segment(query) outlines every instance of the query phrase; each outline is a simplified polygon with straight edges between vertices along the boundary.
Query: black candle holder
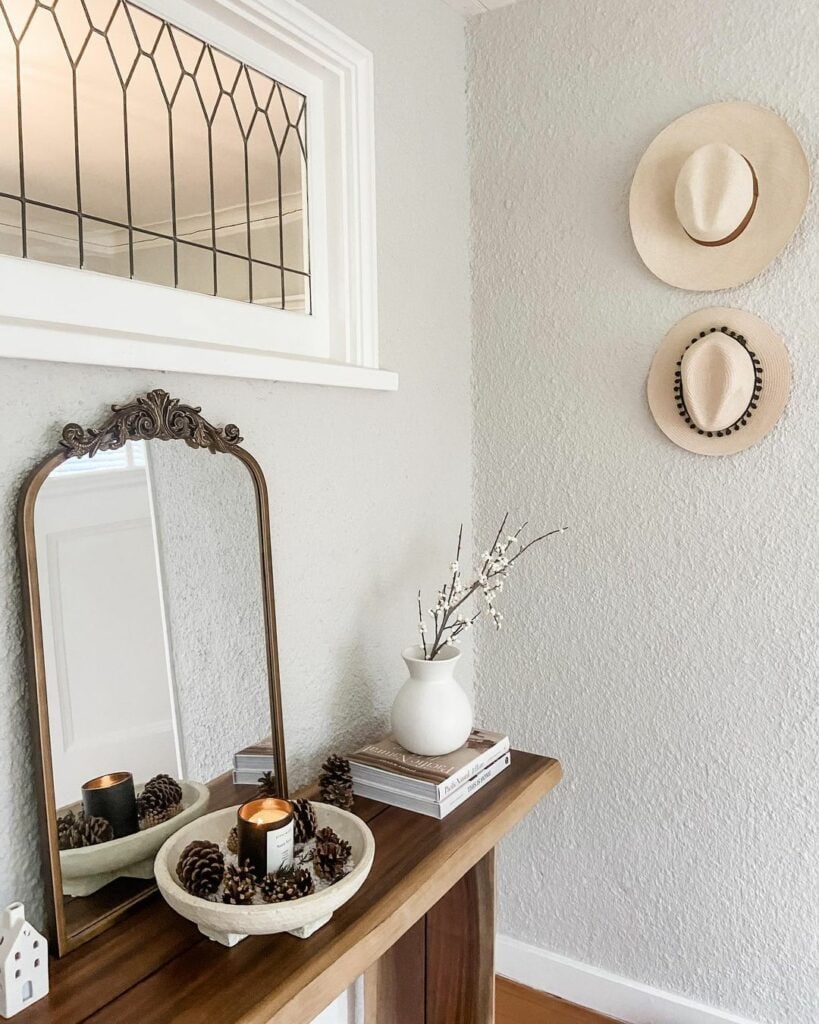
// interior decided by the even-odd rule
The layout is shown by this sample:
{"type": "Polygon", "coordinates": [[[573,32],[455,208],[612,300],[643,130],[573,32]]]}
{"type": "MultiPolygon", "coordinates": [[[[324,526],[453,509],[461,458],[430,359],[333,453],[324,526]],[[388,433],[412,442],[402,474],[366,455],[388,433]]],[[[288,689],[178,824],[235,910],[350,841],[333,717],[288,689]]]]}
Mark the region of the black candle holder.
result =
{"type": "Polygon", "coordinates": [[[267,874],[291,865],[293,861],[294,833],[292,805],[289,801],[276,798],[257,798],[241,805],[237,811],[238,859],[241,867],[250,862],[259,881],[267,874]],[[277,812],[279,816],[269,821],[251,820],[255,817],[273,816],[277,812]]]}
{"type": "Polygon", "coordinates": [[[116,839],[139,832],[139,823],[133,778],[130,772],[117,772],[107,774],[88,781],[82,787],[82,796],[83,808],[86,815],[103,818],[111,824],[116,839]]]}

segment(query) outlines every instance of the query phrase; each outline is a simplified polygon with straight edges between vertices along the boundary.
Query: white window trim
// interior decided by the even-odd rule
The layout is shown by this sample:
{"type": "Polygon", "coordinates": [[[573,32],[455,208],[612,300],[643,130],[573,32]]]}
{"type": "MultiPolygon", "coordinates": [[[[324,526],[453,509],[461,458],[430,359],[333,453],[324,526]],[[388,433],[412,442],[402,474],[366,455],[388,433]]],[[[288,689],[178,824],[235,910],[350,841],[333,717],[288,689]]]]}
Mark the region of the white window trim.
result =
{"type": "Polygon", "coordinates": [[[294,0],[136,0],[146,8],[308,95],[308,176],[313,316],[278,310],[10,256],[0,256],[0,356],[190,372],[388,390],[397,389],[398,375],[379,368],[376,275],[373,61],[370,52],[294,0]]]}

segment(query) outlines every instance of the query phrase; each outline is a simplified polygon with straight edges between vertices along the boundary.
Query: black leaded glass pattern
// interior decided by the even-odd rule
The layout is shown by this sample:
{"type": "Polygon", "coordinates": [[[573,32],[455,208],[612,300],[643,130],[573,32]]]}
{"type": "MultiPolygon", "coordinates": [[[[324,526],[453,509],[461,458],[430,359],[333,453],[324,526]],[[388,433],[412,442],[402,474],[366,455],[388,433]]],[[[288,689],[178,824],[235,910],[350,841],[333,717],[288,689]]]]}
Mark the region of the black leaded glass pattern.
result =
{"type": "Polygon", "coordinates": [[[0,252],[269,306],[311,312],[308,230],[306,97],[126,0],[0,0],[0,252]]]}

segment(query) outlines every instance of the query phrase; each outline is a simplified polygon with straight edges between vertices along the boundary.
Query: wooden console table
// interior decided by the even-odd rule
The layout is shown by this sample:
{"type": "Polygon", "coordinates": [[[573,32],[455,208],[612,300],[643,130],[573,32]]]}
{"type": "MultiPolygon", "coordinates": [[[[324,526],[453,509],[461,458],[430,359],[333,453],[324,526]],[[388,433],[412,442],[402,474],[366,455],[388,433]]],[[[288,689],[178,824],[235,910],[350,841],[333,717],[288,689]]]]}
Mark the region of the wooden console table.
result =
{"type": "MultiPolygon", "coordinates": [[[[357,799],[355,811],[370,824],[377,845],[373,870],[359,893],[335,914],[331,922],[306,941],[285,935],[249,938],[229,949],[205,939],[193,925],[174,914],[158,895],[115,926],[51,966],[50,995],[18,1016],[23,1024],[307,1024],[362,974],[365,978],[366,1024],[492,1024],[494,1017],[494,846],[562,777],[558,761],[515,751],[508,769],[442,822],[370,801],[357,799]]],[[[227,788],[218,794],[218,803],[238,803],[247,793],[227,788]]]]}

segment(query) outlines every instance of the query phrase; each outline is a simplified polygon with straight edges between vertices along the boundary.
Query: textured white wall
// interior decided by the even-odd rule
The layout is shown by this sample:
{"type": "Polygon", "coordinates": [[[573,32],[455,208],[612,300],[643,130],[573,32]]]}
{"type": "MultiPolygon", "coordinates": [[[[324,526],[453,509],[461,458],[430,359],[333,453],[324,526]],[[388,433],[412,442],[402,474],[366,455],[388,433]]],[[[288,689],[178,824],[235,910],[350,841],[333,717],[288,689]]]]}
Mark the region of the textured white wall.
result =
{"type": "Polygon", "coordinates": [[[311,777],[329,750],[352,748],[386,724],[391,700],[404,674],[399,651],[415,637],[414,593],[418,585],[434,586],[460,521],[470,518],[470,459],[468,205],[463,20],[437,0],[384,4],[378,0],[310,0],[310,5],[375,52],[380,334],[383,364],[400,373],[400,390],[394,394],[171,374],[0,360],[0,488],[0,819],[4,844],[0,858],[0,906],[15,898],[24,900],[39,925],[41,908],[26,681],[23,663],[19,584],[13,526],[18,487],[29,468],[53,446],[64,422],[95,423],[110,404],[157,386],[199,405],[213,422],[236,421],[267,476],[272,504],[272,536],[289,764],[294,784],[311,777]]]}
{"type": "Polygon", "coordinates": [[[183,444],[154,441],[148,444],[153,505],[158,540],[178,732],[181,740],[183,775],[195,781],[209,781],[233,767],[234,752],[270,734],[270,704],[255,488],[247,467],[237,458],[192,449],[183,444]]]}
{"type": "Polygon", "coordinates": [[[507,631],[497,639],[482,633],[476,672],[481,721],[510,729],[516,744],[561,757],[566,780],[502,849],[501,930],[547,949],[766,1023],[813,1024],[819,1019],[819,724],[817,710],[819,575],[819,328],[816,194],[793,243],[767,271],[745,287],[715,296],[675,291],[650,275],[632,247],[626,207],[631,176],[646,145],[673,118],[700,104],[738,98],[770,106],[786,117],[802,139],[814,170],[819,152],[819,22],[815,0],[651,3],[644,0],[543,1],[518,5],[470,22],[474,261],[475,532],[481,545],[502,501],[548,525],[568,522],[573,529],[530,563],[506,593],[507,631]],[[676,449],[655,427],[643,391],[651,357],[669,325],[696,308],[722,303],[749,308],[784,334],[793,360],[794,384],[789,410],[771,437],[739,456],[714,461],[676,449]]]}

